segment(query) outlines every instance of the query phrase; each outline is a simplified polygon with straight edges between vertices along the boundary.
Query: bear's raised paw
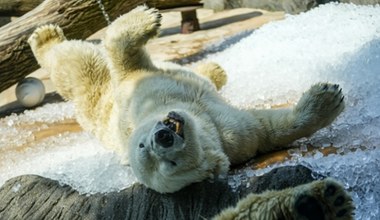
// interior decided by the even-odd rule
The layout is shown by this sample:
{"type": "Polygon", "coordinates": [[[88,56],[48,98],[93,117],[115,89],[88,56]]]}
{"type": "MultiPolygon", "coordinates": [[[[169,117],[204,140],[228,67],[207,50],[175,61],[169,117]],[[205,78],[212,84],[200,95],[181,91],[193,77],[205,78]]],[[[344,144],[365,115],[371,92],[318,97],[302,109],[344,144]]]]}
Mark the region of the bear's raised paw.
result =
{"type": "Polygon", "coordinates": [[[327,179],[323,181],[318,181],[305,186],[299,193],[301,193],[297,197],[294,204],[294,212],[296,219],[317,219],[321,220],[334,219],[341,220],[352,219],[353,207],[352,200],[348,194],[344,191],[343,187],[333,180],[331,179],[327,179]]]}
{"type": "Polygon", "coordinates": [[[65,40],[66,39],[62,30],[59,26],[51,24],[47,25],[44,25],[36,29],[29,38],[28,41],[29,45],[30,45],[32,50],[39,55],[38,50],[47,45],[53,45],[57,43],[59,43],[65,40]]]}
{"type": "Polygon", "coordinates": [[[148,40],[158,34],[161,18],[162,16],[157,9],[151,8],[146,7],[148,6],[139,6],[128,13],[123,15],[114,21],[111,25],[107,30],[105,39],[106,43],[114,42],[120,45],[120,44],[116,42],[125,41],[125,46],[126,44],[128,49],[132,46],[139,46],[145,44],[147,40],[148,40]]]}
{"type": "Polygon", "coordinates": [[[296,124],[298,127],[312,129],[312,133],[313,132],[328,125],[343,111],[344,107],[344,97],[341,89],[338,84],[320,83],[313,86],[305,93],[303,95],[294,110],[296,118],[296,124]]]}
{"type": "Polygon", "coordinates": [[[212,220],[229,220],[248,219],[271,220],[279,220],[277,219],[291,220],[352,220],[354,207],[350,195],[346,193],[343,187],[334,180],[327,178],[327,179],[315,181],[310,183],[278,191],[268,191],[261,194],[251,194],[239,201],[236,207],[226,209],[217,216],[212,220]]]}

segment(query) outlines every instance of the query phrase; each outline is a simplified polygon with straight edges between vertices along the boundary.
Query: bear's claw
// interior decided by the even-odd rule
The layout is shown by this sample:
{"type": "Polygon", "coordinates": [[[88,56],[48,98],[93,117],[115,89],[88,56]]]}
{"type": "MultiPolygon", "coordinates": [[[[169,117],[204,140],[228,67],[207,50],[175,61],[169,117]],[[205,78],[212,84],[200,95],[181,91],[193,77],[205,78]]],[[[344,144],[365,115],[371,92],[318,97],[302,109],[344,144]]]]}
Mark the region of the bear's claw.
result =
{"type": "Polygon", "coordinates": [[[295,108],[295,113],[297,117],[297,123],[302,127],[308,127],[312,126],[319,129],[328,125],[343,111],[344,107],[344,97],[342,93],[342,90],[338,84],[320,83],[311,87],[302,97],[295,108]]]}
{"type": "Polygon", "coordinates": [[[119,41],[125,41],[130,45],[137,44],[141,45],[154,36],[158,34],[161,23],[162,16],[157,9],[151,8],[146,7],[148,6],[139,6],[128,13],[122,16],[115,20],[111,26],[107,29],[106,36],[106,44],[108,40],[111,42],[119,39],[119,41]]]}
{"type": "Polygon", "coordinates": [[[50,46],[55,45],[51,42],[59,43],[65,40],[67,40],[66,39],[62,30],[59,26],[51,24],[47,25],[44,25],[36,29],[31,35],[28,39],[28,42],[31,47],[32,51],[34,52],[36,56],[40,56],[39,49],[40,49],[46,45],[50,46]]]}

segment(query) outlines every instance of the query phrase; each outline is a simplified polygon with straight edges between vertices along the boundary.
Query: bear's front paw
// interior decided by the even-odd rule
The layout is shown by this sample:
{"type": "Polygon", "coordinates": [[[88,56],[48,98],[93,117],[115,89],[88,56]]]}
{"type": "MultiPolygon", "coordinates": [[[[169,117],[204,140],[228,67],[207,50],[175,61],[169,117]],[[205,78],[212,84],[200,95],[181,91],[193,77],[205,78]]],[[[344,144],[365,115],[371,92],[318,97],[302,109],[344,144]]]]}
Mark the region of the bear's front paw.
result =
{"type": "Polygon", "coordinates": [[[296,118],[296,125],[304,128],[311,127],[309,128],[319,129],[328,125],[343,111],[344,107],[344,97],[342,93],[342,89],[336,84],[323,83],[319,83],[311,87],[301,98],[294,111],[296,118]]]}
{"type": "MultiPolygon", "coordinates": [[[[128,13],[122,16],[115,20],[107,30],[106,35],[106,41],[112,41],[116,42],[120,40],[125,42],[124,44],[127,46],[132,46],[145,43],[149,39],[154,36],[158,34],[161,18],[162,16],[157,9],[151,8],[146,7],[148,6],[139,6],[128,13]]],[[[122,43],[118,46],[123,45],[122,43]]]]}
{"type": "Polygon", "coordinates": [[[354,208],[351,197],[344,191],[343,187],[333,180],[331,179],[325,179],[327,180],[319,181],[315,182],[308,185],[301,191],[299,195],[296,199],[294,204],[294,208],[296,219],[322,219],[320,220],[329,219],[353,219],[352,215],[354,208]]]}
{"type": "Polygon", "coordinates": [[[45,25],[40,27],[35,30],[29,38],[28,41],[33,51],[37,50],[38,49],[45,44],[50,43],[48,42],[54,41],[61,42],[65,40],[65,38],[62,30],[59,26],[50,24],[51,25],[45,25]]]}

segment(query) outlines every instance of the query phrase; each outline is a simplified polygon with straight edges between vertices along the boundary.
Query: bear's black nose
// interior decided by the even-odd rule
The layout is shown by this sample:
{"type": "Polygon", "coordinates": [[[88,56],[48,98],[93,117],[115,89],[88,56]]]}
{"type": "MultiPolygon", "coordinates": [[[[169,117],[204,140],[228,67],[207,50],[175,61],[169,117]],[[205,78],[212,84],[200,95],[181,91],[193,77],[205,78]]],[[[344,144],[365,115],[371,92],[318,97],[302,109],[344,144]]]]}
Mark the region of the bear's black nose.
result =
{"type": "Polygon", "coordinates": [[[163,128],[155,133],[155,142],[165,148],[171,147],[172,146],[174,142],[174,138],[172,132],[170,130],[163,128]]]}

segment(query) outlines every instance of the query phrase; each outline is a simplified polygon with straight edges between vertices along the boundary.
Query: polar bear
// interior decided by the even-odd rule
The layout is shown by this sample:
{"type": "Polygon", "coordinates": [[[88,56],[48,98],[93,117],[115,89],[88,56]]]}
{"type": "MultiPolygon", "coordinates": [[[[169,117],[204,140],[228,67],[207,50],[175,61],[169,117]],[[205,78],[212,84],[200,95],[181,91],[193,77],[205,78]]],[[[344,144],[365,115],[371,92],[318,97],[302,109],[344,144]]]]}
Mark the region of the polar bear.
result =
{"type": "MultiPolygon", "coordinates": [[[[297,105],[288,109],[264,110],[240,110],[224,101],[217,92],[226,82],[226,74],[220,66],[214,63],[201,64],[195,72],[175,64],[153,62],[144,49],[144,44],[158,33],[161,16],[157,10],[141,6],[115,20],[109,27],[101,46],[78,40],[67,40],[59,27],[54,25],[45,25],[35,30],[28,40],[35,57],[40,65],[51,73],[51,78],[60,94],[75,103],[77,120],[85,130],[90,131],[107,146],[119,153],[121,159],[130,165],[140,182],[161,193],[174,192],[194,182],[198,182],[227,172],[230,165],[242,163],[253,157],[259,152],[264,153],[280,149],[299,138],[311,135],[317,130],[330,124],[344,109],[344,97],[338,85],[323,83],[316,84],[303,94],[297,105]]],[[[214,219],[352,219],[353,206],[351,199],[342,186],[331,179],[328,179],[280,191],[272,191],[257,195],[253,194],[240,201],[235,208],[226,209],[214,219]]]]}
{"type": "Polygon", "coordinates": [[[230,165],[242,163],[255,156],[258,152],[263,153],[280,149],[299,138],[311,135],[317,130],[330,124],[344,109],[344,97],[338,85],[326,83],[316,84],[303,94],[297,105],[292,108],[260,110],[253,109],[241,110],[229,104],[216,92],[226,81],[225,72],[216,64],[204,64],[198,69],[198,73],[174,64],[152,62],[144,48],[145,43],[158,33],[161,16],[156,9],[140,6],[130,12],[118,18],[108,27],[105,37],[100,46],[78,40],[67,40],[59,26],[48,25],[37,28],[28,40],[35,57],[40,65],[51,73],[51,78],[59,93],[65,98],[74,102],[78,121],[84,129],[90,131],[107,146],[116,151],[124,161],[130,165],[134,173],[141,183],[161,193],[174,192],[194,182],[198,182],[227,172],[230,165]]]}

